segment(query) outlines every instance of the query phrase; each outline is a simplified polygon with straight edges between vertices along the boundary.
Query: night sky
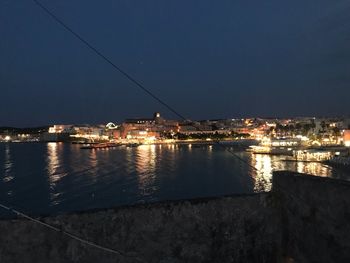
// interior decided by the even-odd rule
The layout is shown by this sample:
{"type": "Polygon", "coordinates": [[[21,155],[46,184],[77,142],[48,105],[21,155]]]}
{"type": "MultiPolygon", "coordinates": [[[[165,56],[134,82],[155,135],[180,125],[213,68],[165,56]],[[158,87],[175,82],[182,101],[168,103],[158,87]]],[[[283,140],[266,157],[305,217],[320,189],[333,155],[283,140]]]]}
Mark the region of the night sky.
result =
{"type": "MultiPolygon", "coordinates": [[[[267,117],[349,115],[350,78],[350,0],[296,0],[290,1],[272,0],[268,1],[254,0],[198,0],[148,1],[116,0],[93,1],[89,0],[40,1],[53,12],[118,65],[186,117],[196,119],[227,118],[256,116],[267,117]]],[[[159,111],[167,118],[176,117],[129,81],[58,24],[30,0],[0,0],[0,126],[34,126],[58,123],[105,123],[111,121],[121,121],[125,118],[152,116],[152,112],[159,111]]]]}

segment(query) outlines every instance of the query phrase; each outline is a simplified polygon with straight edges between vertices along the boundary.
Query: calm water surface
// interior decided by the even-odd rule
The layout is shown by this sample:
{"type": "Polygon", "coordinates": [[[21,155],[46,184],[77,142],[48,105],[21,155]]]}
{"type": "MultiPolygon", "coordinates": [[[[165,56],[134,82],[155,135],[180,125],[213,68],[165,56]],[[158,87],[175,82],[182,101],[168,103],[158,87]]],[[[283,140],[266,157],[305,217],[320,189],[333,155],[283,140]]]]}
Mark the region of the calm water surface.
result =
{"type": "Polygon", "coordinates": [[[118,148],[91,150],[81,150],[79,145],[75,145],[60,143],[25,143],[1,143],[0,148],[0,200],[5,203],[13,205],[31,214],[44,214],[109,207],[113,206],[163,200],[213,196],[220,195],[250,193],[262,191],[269,191],[271,187],[272,172],[276,170],[289,170],[345,179],[346,175],[329,167],[317,163],[285,162],[281,156],[255,155],[233,148],[238,155],[260,171],[259,174],[220,147],[205,145],[199,146],[191,145],[144,145],[132,148],[123,146],[118,148]]]}

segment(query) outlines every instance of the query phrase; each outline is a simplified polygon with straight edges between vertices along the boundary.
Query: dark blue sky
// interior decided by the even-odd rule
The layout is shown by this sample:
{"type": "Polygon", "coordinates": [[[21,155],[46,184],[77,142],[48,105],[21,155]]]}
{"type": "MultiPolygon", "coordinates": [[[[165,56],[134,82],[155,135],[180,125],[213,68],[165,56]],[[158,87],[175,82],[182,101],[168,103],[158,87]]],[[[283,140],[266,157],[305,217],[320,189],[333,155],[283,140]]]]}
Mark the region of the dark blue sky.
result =
{"type": "MultiPolygon", "coordinates": [[[[200,119],[251,116],[349,115],[350,91],[350,0],[303,0],[285,1],[201,0],[147,1],[117,0],[99,1],[83,0],[55,1],[41,0],[47,7],[117,64],[186,117],[200,119]]],[[[29,0],[0,0],[0,125],[29,126],[58,123],[103,123],[109,121],[119,121],[129,117],[147,117],[157,110],[170,119],[175,117],[118,73],[29,0]]]]}

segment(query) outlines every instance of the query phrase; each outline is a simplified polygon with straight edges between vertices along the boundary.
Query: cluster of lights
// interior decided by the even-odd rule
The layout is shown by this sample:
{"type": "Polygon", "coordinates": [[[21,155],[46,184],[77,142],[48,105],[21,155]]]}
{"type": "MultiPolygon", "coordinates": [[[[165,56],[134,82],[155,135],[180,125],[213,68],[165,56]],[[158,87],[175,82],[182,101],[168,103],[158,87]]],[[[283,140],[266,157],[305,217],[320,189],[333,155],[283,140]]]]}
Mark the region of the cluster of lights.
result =
{"type": "Polygon", "coordinates": [[[350,147],[350,130],[345,130],[343,134],[344,138],[343,143],[344,141],[344,145],[347,147],[350,147]]]}

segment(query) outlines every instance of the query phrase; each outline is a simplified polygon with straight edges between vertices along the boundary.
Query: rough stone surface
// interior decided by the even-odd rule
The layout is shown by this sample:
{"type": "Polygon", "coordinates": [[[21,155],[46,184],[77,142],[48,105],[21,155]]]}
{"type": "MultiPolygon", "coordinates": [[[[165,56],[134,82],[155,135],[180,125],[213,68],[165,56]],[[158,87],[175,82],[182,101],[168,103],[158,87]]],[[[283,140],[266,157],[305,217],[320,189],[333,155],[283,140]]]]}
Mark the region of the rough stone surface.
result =
{"type": "Polygon", "coordinates": [[[283,238],[282,249],[286,257],[293,258],[295,262],[350,262],[350,182],[286,172],[278,172],[274,174],[273,183],[273,194],[279,203],[281,217],[283,226],[282,230],[283,238]]]}
{"type": "Polygon", "coordinates": [[[182,201],[176,201],[92,211],[42,218],[43,221],[103,246],[121,251],[123,255],[117,255],[91,247],[64,235],[24,219],[0,220],[0,262],[51,262],[55,263],[68,262],[119,262],[123,263],[142,262],[176,263],[183,262],[273,262],[350,262],[350,182],[341,181],[287,172],[275,172],[272,192],[253,195],[212,198],[182,201]]]}
{"type": "Polygon", "coordinates": [[[122,251],[124,255],[120,256],[96,249],[83,244],[59,233],[23,219],[7,220],[0,221],[0,262],[54,262],[160,262],[164,263],[195,262],[278,262],[281,253],[280,248],[281,241],[280,222],[271,202],[273,200],[269,194],[254,195],[185,201],[169,202],[88,212],[44,218],[42,220],[104,246],[122,251]]]}

